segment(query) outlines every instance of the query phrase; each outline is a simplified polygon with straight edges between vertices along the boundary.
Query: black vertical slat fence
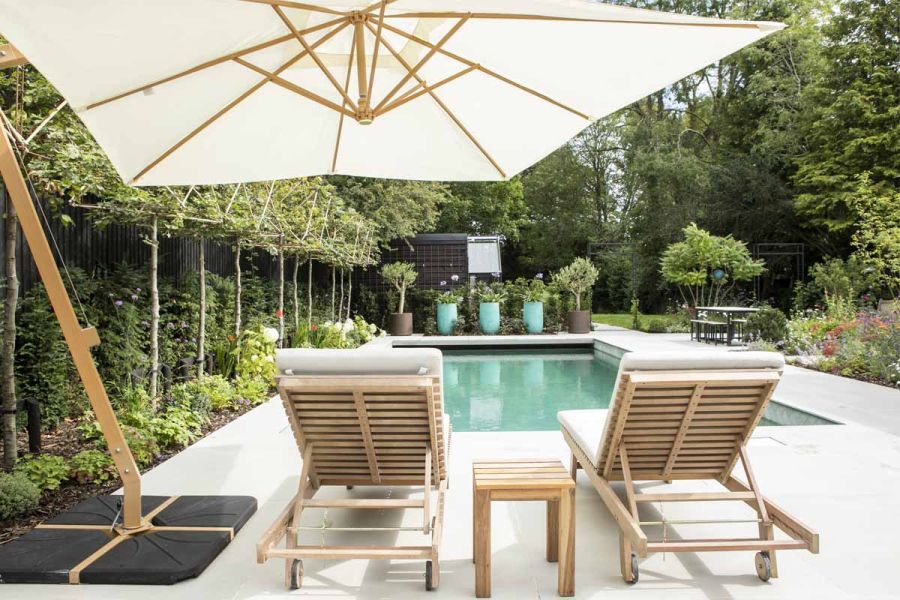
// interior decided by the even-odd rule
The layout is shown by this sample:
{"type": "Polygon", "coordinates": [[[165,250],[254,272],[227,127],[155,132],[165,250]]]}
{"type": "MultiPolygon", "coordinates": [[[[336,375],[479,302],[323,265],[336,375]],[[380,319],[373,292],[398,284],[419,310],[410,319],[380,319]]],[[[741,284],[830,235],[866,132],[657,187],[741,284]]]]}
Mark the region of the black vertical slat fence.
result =
{"type": "MultiPolygon", "coordinates": [[[[50,216],[49,237],[52,247],[54,239],[67,266],[80,268],[90,274],[123,264],[135,267],[143,267],[149,258],[149,248],[145,240],[148,231],[141,227],[112,224],[100,228],[93,222],[88,209],[65,206],[60,210],[72,220],[67,226],[58,218],[50,216]]],[[[160,277],[173,277],[176,281],[198,270],[199,240],[194,238],[172,237],[160,237],[159,271],[160,277]]],[[[231,244],[205,240],[207,271],[222,276],[229,276],[234,274],[234,254],[231,244]]],[[[25,293],[40,280],[26,242],[20,232],[17,248],[17,270],[20,286],[20,295],[25,293]]],[[[243,251],[242,268],[248,270],[252,269],[261,277],[275,278],[277,273],[275,258],[267,253],[243,251]]],[[[0,276],[5,277],[5,219],[0,219],[0,276]]],[[[7,200],[5,190],[0,185],[0,205],[5,215],[7,200]]],[[[48,207],[44,204],[45,213],[49,215],[48,207]]]]}

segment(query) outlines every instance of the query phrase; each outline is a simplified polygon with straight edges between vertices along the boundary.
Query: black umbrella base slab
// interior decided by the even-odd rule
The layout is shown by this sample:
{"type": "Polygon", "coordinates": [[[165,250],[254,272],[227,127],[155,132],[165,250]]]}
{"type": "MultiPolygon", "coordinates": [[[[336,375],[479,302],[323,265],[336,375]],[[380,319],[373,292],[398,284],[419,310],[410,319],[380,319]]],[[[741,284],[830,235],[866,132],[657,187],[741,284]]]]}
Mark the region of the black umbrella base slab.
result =
{"type": "Polygon", "coordinates": [[[153,585],[168,585],[199,576],[229,543],[258,508],[255,498],[244,496],[142,496],[142,512],[152,527],[135,535],[118,533],[110,528],[118,516],[122,496],[100,496],[83,501],[73,508],[47,521],[21,537],[0,547],[0,583],[74,583],[153,585]]]}

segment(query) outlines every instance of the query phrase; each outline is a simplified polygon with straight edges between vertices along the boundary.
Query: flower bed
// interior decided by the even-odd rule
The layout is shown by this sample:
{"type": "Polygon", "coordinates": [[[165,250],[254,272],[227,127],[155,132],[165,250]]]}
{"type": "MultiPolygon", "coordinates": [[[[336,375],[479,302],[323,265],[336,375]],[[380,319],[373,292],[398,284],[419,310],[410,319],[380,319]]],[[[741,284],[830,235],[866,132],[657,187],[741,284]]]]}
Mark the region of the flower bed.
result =
{"type": "Polygon", "coordinates": [[[883,315],[868,310],[853,315],[839,316],[815,310],[810,310],[789,320],[783,346],[789,362],[838,375],[855,378],[891,386],[900,386],[900,319],[897,314],[883,315]]]}

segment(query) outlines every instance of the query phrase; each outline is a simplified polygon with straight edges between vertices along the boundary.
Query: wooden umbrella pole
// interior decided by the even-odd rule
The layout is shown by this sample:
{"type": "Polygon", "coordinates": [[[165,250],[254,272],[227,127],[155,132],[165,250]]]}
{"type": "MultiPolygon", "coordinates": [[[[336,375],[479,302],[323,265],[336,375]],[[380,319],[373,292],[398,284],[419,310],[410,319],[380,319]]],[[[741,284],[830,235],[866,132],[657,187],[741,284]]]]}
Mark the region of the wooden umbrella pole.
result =
{"type": "Polygon", "coordinates": [[[0,172],[8,194],[18,214],[20,225],[72,356],[74,362],[124,488],[123,528],[132,531],[148,528],[141,515],[141,481],[140,474],[129,447],[124,437],[89,349],[101,343],[97,331],[92,327],[81,327],[34,206],[8,134],[5,130],[0,137],[0,172]]]}

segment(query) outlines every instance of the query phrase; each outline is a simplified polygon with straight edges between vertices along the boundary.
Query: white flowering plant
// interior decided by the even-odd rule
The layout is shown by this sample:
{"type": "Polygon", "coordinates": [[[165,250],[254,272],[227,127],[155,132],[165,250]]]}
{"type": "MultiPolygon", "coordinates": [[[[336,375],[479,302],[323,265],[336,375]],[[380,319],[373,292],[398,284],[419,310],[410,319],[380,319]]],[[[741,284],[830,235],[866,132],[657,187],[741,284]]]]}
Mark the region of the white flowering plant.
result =
{"type": "Polygon", "coordinates": [[[319,348],[355,348],[370,341],[375,338],[384,336],[385,332],[373,324],[366,322],[360,315],[352,319],[348,318],[342,321],[327,321],[319,325],[314,324],[308,327],[303,326],[298,330],[293,339],[294,347],[319,348]]]}
{"type": "Polygon", "coordinates": [[[255,379],[265,381],[269,385],[273,384],[276,371],[275,360],[275,348],[278,337],[277,331],[258,326],[244,330],[238,340],[237,351],[238,358],[235,368],[237,378],[255,379]]]}

